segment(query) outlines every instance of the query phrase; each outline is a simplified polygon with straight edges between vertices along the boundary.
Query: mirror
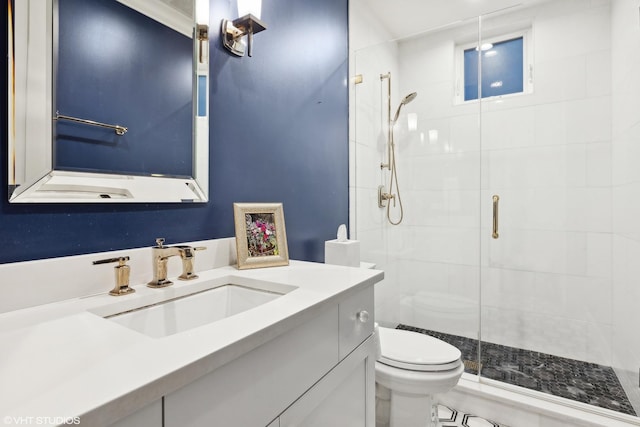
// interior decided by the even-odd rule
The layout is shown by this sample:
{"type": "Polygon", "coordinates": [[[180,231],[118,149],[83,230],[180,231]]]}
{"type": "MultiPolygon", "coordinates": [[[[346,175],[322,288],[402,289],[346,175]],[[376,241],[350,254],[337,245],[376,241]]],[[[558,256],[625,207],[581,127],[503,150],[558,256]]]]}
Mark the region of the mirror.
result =
{"type": "Polygon", "coordinates": [[[209,0],[30,0],[11,0],[9,4],[9,102],[8,169],[9,199],[11,203],[208,202],[208,104],[208,34],[209,0]]]}

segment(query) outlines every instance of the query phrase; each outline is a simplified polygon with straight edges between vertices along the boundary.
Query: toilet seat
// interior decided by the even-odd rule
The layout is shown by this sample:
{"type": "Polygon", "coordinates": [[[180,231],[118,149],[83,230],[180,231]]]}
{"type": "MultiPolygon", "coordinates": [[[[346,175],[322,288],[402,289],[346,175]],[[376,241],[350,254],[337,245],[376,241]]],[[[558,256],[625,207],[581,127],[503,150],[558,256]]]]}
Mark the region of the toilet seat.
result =
{"type": "Polygon", "coordinates": [[[459,368],[461,364],[461,352],[455,347],[436,338],[427,335],[409,331],[379,327],[381,354],[377,362],[401,369],[424,372],[439,372],[453,370],[459,368]]]}

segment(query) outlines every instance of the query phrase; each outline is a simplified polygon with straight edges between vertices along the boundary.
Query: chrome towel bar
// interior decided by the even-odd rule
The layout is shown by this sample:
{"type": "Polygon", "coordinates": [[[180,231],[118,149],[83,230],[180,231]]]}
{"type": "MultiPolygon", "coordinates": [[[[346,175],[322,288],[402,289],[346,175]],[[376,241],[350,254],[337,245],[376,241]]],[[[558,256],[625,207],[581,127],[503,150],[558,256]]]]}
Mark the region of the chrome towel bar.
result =
{"type": "Polygon", "coordinates": [[[94,126],[108,128],[114,130],[116,134],[121,136],[125,134],[128,130],[128,128],[120,125],[115,125],[107,124],[91,120],[84,119],[63,115],[56,111],[56,115],[54,120],[66,120],[84,124],[94,126]]]}

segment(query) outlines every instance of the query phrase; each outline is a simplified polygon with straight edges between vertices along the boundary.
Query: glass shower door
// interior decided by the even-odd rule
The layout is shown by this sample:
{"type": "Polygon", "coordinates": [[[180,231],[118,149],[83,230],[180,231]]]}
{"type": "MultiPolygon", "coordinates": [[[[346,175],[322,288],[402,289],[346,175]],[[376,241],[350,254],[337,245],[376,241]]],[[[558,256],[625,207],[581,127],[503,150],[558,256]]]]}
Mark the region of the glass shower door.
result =
{"type": "Polygon", "coordinates": [[[352,131],[352,156],[355,160],[354,188],[352,200],[352,227],[361,243],[361,259],[374,263],[386,272],[384,281],[376,286],[376,320],[383,326],[398,327],[432,335],[451,343],[460,349],[469,372],[477,373],[478,361],[480,274],[480,160],[479,103],[460,103],[453,92],[457,84],[456,44],[461,40],[475,45],[478,32],[477,18],[465,22],[432,30],[411,38],[380,42],[356,49],[353,55],[356,82],[353,88],[355,126],[352,131]],[[389,163],[389,142],[393,138],[398,187],[390,185],[391,172],[385,165],[389,163]],[[378,190],[380,186],[393,197],[379,207],[378,190]]]}
{"type": "MultiPolygon", "coordinates": [[[[624,335],[629,328],[624,319],[638,322],[638,315],[616,313],[629,308],[624,295],[628,268],[614,261],[619,257],[626,259],[629,245],[635,247],[638,241],[616,233],[616,218],[625,221],[626,199],[628,188],[625,175],[617,178],[612,165],[629,155],[629,145],[616,139],[616,114],[627,114],[619,107],[613,72],[628,73],[628,66],[616,57],[614,41],[626,39],[623,34],[631,28],[624,15],[638,11],[621,2],[571,2],[562,0],[481,17],[481,48],[474,52],[480,71],[475,85],[481,87],[481,151],[482,155],[481,224],[481,337],[481,377],[527,388],[635,416],[634,402],[638,410],[638,334],[624,335]],[[504,47],[519,39],[517,48],[504,47]]],[[[628,122],[637,124],[639,112],[628,122]]],[[[638,132],[634,131],[622,126],[620,132],[638,132]]],[[[640,86],[635,82],[636,97],[640,86]]]]}

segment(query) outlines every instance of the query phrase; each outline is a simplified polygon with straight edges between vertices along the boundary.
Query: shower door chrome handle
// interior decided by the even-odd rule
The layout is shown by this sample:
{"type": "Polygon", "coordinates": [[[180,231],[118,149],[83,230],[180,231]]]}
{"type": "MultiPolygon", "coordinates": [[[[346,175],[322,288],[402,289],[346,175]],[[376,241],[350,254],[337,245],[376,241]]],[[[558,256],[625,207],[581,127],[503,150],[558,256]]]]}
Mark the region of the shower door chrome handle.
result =
{"type": "Polygon", "coordinates": [[[498,224],[499,196],[494,194],[492,198],[493,202],[493,225],[492,238],[494,239],[498,239],[499,237],[498,228],[498,224]]]}

